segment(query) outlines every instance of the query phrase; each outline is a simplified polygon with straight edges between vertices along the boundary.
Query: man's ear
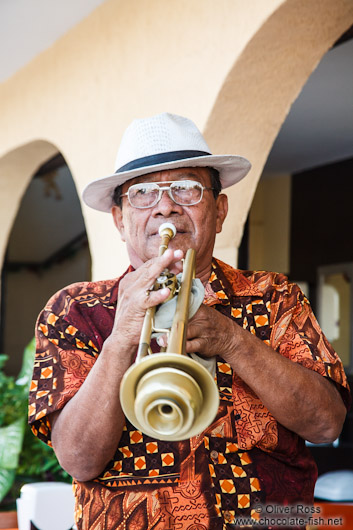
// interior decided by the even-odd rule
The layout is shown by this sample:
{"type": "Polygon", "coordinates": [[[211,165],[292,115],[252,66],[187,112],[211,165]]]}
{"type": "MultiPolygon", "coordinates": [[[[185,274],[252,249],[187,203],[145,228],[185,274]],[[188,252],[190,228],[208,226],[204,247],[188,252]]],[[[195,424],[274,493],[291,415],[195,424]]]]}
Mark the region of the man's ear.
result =
{"type": "Polygon", "coordinates": [[[217,197],[216,202],[217,213],[216,216],[216,233],[220,233],[222,230],[223,223],[227,215],[228,211],[228,199],[227,195],[223,194],[221,194],[217,197]]]}
{"type": "Polygon", "coordinates": [[[121,240],[125,242],[124,228],[123,215],[122,210],[119,206],[115,205],[114,205],[111,210],[111,211],[113,218],[114,223],[120,234],[121,238],[121,240]]]}

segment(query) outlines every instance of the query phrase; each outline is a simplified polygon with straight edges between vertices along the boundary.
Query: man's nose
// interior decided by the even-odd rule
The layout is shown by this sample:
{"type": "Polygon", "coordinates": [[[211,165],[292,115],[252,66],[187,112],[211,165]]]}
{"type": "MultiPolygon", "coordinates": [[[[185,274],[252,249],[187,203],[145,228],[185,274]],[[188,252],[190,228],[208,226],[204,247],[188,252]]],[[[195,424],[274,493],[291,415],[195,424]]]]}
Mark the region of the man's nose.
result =
{"type": "Polygon", "coordinates": [[[175,214],[179,215],[183,213],[183,208],[179,205],[174,202],[169,195],[168,190],[162,190],[162,196],[159,202],[153,207],[153,211],[152,215],[156,216],[161,215],[165,217],[169,217],[170,215],[175,214]]]}

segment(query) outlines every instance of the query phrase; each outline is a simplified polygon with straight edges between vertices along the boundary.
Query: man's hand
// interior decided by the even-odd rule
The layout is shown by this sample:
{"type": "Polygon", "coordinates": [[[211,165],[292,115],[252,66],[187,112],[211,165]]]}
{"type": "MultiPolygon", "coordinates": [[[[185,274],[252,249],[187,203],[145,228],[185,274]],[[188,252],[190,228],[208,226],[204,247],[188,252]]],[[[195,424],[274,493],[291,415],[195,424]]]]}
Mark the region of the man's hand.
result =
{"type": "Polygon", "coordinates": [[[186,353],[197,353],[204,357],[211,357],[217,355],[224,357],[227,351],[233,351],[236,347],[236,334],[234,328],[234,322],[217,311],[215,309],[202,304],[198,311],[188,323],[186,349],[186,353]]]}
{"type": "Polygon", "coordinates": [[[170,293],[168,287],[157,291],[152,291],[151,288],[160,274],[167,268],[172,274],[177,274],[182,271],[182,264],[183,252],[180,250],[173,251],[169,249],[160,257],[154,258],[145,263],[135,271],[128,274],[122,279],[119,285],[118,302],[113,329],[111,334],[106,343],[110,344],[115,341],[127,344],[132,348],[138,345],[141,330],[145,314],[147,309],[158,305],[166,300],[170,293]]]}
{"type": "Polygon", "coordinates": [[[284,357],[269,346],[233,321],[212,308],[202,305],[196,314],[188,323],[186,350],[189,353],[197,353],[205,357],[219,355],[229,363],[235,372],[257,395],[279,423],[313,443],[333,442],[340,433],[346,413],[345,407],[337,389],[331,381],[317,373],[284,357]]]}

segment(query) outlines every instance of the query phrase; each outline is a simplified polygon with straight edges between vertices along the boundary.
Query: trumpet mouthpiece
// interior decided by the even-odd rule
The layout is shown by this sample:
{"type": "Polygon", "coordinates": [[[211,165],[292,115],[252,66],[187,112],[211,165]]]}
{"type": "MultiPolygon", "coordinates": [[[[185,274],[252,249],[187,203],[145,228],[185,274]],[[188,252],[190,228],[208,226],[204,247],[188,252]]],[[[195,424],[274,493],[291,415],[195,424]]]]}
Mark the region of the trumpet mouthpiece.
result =
{"type": "Polygon", "coordinates": [[[172,233],[171,238],[175,237],[176,233],[176,229],[174,225],[171,223],[167,222],[160,225],[159,230],[159,234],[162,238],[164,232],[168,232],[167,233],[171,231],[172,233]]]}

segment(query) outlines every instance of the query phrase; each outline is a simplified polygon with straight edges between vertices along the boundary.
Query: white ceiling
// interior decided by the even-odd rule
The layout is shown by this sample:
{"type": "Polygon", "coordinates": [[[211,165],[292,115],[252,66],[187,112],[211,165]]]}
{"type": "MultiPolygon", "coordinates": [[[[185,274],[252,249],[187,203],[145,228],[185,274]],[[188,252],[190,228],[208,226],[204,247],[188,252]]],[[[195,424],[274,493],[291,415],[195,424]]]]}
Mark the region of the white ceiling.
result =
{"type": "Polygon", "coordinates": [[[353,157],[353,39],[331,49],[323,58],[311,76],[293,105],[287,118],[282,127],[270,153],[265,170],[277,172],[287,172],[294,173],[302,170],[353,157]]]}
{"type": "Polygon", "coordinates": [[[49,47],[72,27],[85,17],[106,0],[0,0],[0,83],[6,80],[43,50],[49,47]]]}

